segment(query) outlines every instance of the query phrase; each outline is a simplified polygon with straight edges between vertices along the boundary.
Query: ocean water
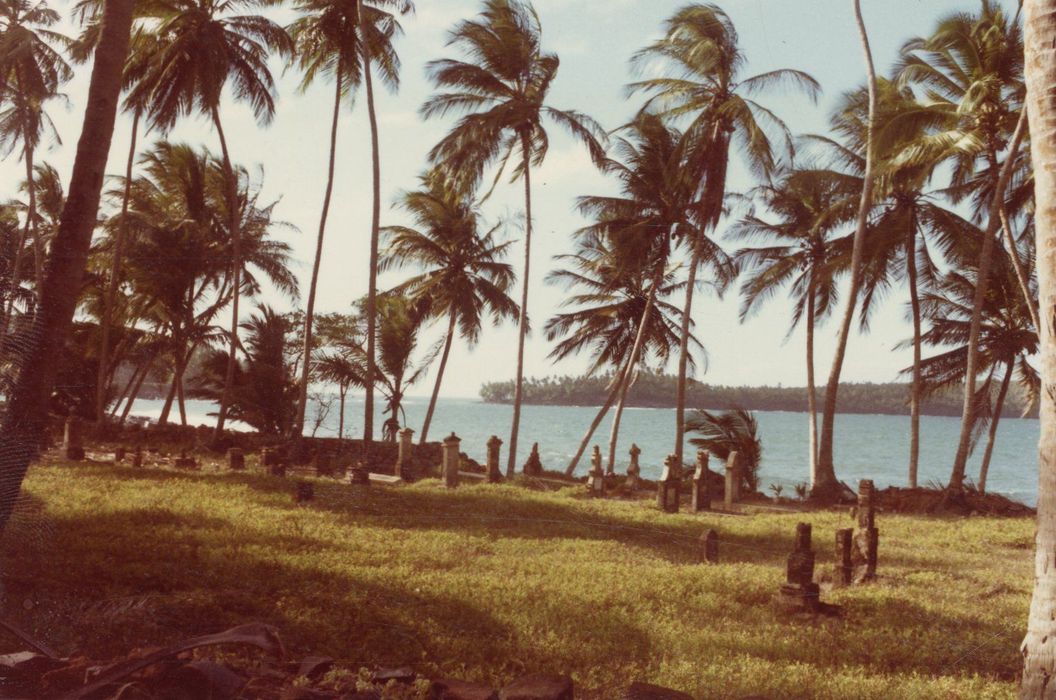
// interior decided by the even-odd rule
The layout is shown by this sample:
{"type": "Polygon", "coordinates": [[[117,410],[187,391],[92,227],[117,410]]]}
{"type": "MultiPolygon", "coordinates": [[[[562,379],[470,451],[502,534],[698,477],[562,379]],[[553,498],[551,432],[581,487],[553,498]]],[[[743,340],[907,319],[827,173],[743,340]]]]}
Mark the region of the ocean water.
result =
{"type": "MultiPolygon", "coordinates": [[[[908,466],[909,416],[839,414],[836,418],[834,450],[838,478],[854,486],[862,478],[872,478],[879,487],[906,484],[908,466]]],[[[988,489],[1032,505],[1036,502],[1039,424],[1036,419],[1001,418],[988,478],[988,489]]],[[[518,450],[518,469],[527,457],[534,442],[538,442],[544,467],[564,470],[596,412],[598,407],[523,405],[518,450]]],[[[807,413],[758,411],[757,416],[763,447],[760,475],[761,490],[767,491],[770,484],[782,484],[785,495],[793,495],[792,485],[808,480],[807,413]]],[[[483,463],[487,438],[494,434],[507,443],[512,419],[512,406],[483,403],[479,400],[440,398],[428,436],[435,441],[453,432],[462,438],[462,451],[483,463]]],[[[675,409],[631,408],[624,411],[617,454],[617,470],[622,472],[629,460],[628,451],[633,442],[641,448],[640,462],[643,476],[654,478],[660,474],[664,457],[672,451],[675,409]]],[[[921,421],[921,442],[918,481],[922,484],[947,482],[959,432],[959,418],[924,416],[921,421]]],[[[363,398],[357,397],[348,400],[345,415],[345,437],[362,437],[363,398]]],[[[419,431],[429,399],[412,397],[405,400],[406,424],[419,431]]],[[[212,424],[215,407],[208,402],[188,401],[188,422],[212,424]]],[[[320,437],[338,435],[337,401],[315,434],[320,437]]],[[[131,413],[154,418],[160,414],[162,401],[139,400],[131,413]]],[[[606,456],[610,421],[604,420],[592,440],[606,456]]],[[[976,480],[984,446],[981,440],[969,463],[968,478],[976,480]]],[[[374,416],[378,436],[385,417],[379,404],[374,416]]],[[[589,452],[580,462],[576,473],[583,474],[589,467],[589,452]]],[[[501,462],[505,471],[507,450],[504,443],[501,462]]],[[[687,461],[692,459],[693,448],[687,445],[687,461]]],[[[311,419],[305,433],[313,429],[311,419]]]]}

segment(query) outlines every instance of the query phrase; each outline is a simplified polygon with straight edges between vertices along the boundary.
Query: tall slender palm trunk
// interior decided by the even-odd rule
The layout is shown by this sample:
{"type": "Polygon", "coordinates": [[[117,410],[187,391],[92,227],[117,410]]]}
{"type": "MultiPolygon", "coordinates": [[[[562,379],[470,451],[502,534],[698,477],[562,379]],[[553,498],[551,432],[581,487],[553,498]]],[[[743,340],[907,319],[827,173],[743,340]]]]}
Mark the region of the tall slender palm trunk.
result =
{"type": "Polygon", "coordinates": [[[605,401],[596,414],[580,443],[577,451],[570,462],[566,467],[565,474],[570,476],[574,473],[579,461],[586,450],[593,435],[616,399],[622,389],[623,366],[617,368],[609,392],[605,401]]]}
{"type": "Polygon", "coordinates": [[[861,281],[863,249],[874,184],[873,177],[875,147],[873,138],[877,99],[877,79],[867,32],[861,12],[860,0],[852,0],[866,66],[868,93],[868,118],[866,142],[866,158],[863,176],[863,185],[852,248],[851,275],[846,307],[837,337],[837,344],[826,388],[819,445],[816,479],[811,491],[811,497],[818,500],[830,500],[834,498],[839,486],[835,473],[833,450],[833,437],[838,388],[861,281]]]}
{"type": "Polygon", "coordinates": [[[442,354],[437,376],[425,418],[422,426],[420,438],[420,444],[426,444],[428,431],[430,427],[442,381],[453,340],[457,318],[453,312],[450,317],[449,325],[442,354]]]}
{"type": "Polygon", "coordinates": [[[111,414],[111,419],[117,417],[117,412],[120,408],[123,400],[125,404],[118,423],[123,425],[132,406],[135,402],[142,386],[152,367],[157,356],[156,351],[146,359],[132,376],[121,400],[116,403],[111,414]]]}
{"type": "Polygon", "coordinates": [[[213,121],[220,141],[229,203],[229,224],[232,248],[231,268],[230,272],[232,299],[232,312],[229,336],[229,352],[214,438],[217,442],[222,437],[226,420],[237,360],[239,313],[239,305],[241,286],[241,214],[238,199],[238,185],[221,122],[218,108],[214,108],[212,112],[213,121]]]}
{"type": "Polygon", "coordinates": [[[40,291],[43,285],[44,254],[39,229],[36,225],[37,212],[36,199],[36,187],[34,175],[34,161],[35,149],[31,146],[26,146],[24,159],[26,168],[28,206],[26,228],[29,239],[33,247],[35,288],[39,299],[40,291]]]}
{"type": "Polygon", "coordinates": [[[814,341],[816,308],[814,274],[812,270],[808,275],[806,328],[806,363],[807,385],[808,425],[808,439],[810,480],[811,488],[817,481],[817,414],[814,360],[814,341]]]}
{"type": "Polygon", "coordinates": [[[948,494],[956,498],[961,494],[970,447],[975,415],[976,376],[979,371],[979,339],[982,321],[982,309],[989,284],[989,275],[996,236],[1001,219],[1000,213],[1018,149],[1028,129],[1027,110],[1023,109],[1009,146],[1009,151],[996,184],[988,215],[989,219],[980,250],[977,268],[972,314],[969,332],[965,388],[960,435],[948,487],[948,494]]]}
{"type": "Polygon", "coordinates": [[[129,151],[126,166],[123,196],[120,217],[112,254],[108,283],[104,299],[101,323],[101,338],[98,364],[97,389],[95,404],[95,413],[97,424],[101,426],[106,422],[106,398],[109,386],[108,378],[111,330],[113,311],[119,282],[124,246],[128,228],[127,219],[140,115],[138,108],[134,113],[129,151]]]}
{"type": "Polygon", "coordinates": [[[1039,363],[1044,390],[1040,392],[1040,437],[1038,449],[1039,469],[1034,589],[1029,612],[1027,632],[1021,647],[1024,662],[1020,698],[1030,700],[1052,697],[1056,675],[1056,396],[1052,393],[1056,382],[1056,332],[1052,310],[1056,305],[1056,150],[1056,0],[1024,0],[1024,21],[1025,77],[1031,128],[1030,143],[1034,173],[1036,214],[1035,228],[1040,308],[1047,310],[1041,315],[1039,363]]]}
{"type": "Polygon", "coordinates": [[[998,427],[1015,365],[1011,360],[1007,365],[997,397],[993,414],[990,423],[987,442],[982,461],[977,485],[979,492],[985,494],[989,467],[991,460],[998,427]]]}
{"type": "Polygon", "coordinates": [[[327,183],[325,188],[322,208],[318,230],[316,248],[308,294],[303,335],[302,362],[297,412],[292,431],[294,437],[299,437],[303,432],[308,396],[308,386],[310,378],[313,324],[316,295],[326,226],[333,188],[336,156],[336,146],[342,93],[343,73],[340,60],[336,72],[336,86],[330,140],[327,183]]]}
{"type": "Polygon", "coordinates": [[[1024,298],[1025,304],[1035,329],[1041,326],[1037,306],[1029,287],[1029,275],[1019,254],[1006,206],[1002,203],[1000,210],[1001,224],[1005,244],[1012,263],[1020,290],[1024,298]]]}
{"type": "MultiPolygon", "coordinates": [[[[694,244],[686,288],[686,294],[681,322],[680,334],[678,374],[676,385],[676,409],[675,452],[677,464],[682,465],[684,447],[685,419],[685,404],[689,351],[689,343],[692,305],[696,284],[696,279],[701,260],[701,242],[699,238],[694,244]]],[[[704,233],[700,232],[699,236],[703,237],[704,233]]]]}
{"type": "MultiPolygon", "coordinates": [[[[362,48],[364,81],[367,99],[367,107],[370,126],[372,157],[372,180],[373,190],[371,236],[370,241],[370,262],[367,304],[367,346],[366,389],[364,423],[364,446],[368,455],[373,437],[374,409],[374,376],[376,372],[376,321],[377,275],[378,271],[381,203],[380,196],[380,154],[378,128],[374,100],[373,83],[369,55],[365,43],[362,48]]],[[[362,0],[358,0],[361,14],[362,12],[362,0]]]]}
{"type": "Polygon", "coordinates": [[[511,478],[515,471],[517,456],[517,447],[523,390],[524,349],[527,330],[528,298],[530,275],[530,260],[532,227],[530,163],[531,151],[527,136],[522,134],[521,138],[522,154],[524,165],[525,225],[525,248],[521,303],[518,324],[518,348],[512,424],[506,475],[511,478]]]}
{"type": "Polygon", "coordinates": [[[907,235],[905,251],[913,329],[913,357],[912,378],[910,390],[910,449],[908,471],[908,483],[910,488],[916,488],[918,484],[918,473],[920,430],[920,412],[922,381],[921,371],[922,348],[921,312],[918,283],[918,273],[916,265],[916,221],[914,217],[907,235]]]}

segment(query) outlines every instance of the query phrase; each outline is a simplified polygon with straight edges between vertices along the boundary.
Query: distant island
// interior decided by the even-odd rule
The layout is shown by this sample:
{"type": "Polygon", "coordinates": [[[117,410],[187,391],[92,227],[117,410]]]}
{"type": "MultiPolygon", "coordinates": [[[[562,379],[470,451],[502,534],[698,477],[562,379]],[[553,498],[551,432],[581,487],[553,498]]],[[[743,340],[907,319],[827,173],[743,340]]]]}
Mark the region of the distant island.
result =
{"type": "MultiPolygon", "coordinates": [[[[691,381],[687,391],[687,406],[717,410],[744,408],[751,410],[807,412],[807,400],[805,387],[763,386],[720,386],[691,381]]],[[[591,377],[559,376],[524,379],[524,403],[537,405],[594,406],[604,403],[611,374],[591,377]]],[[[907,383],[886,383],[845,383],[840,386],[838,409],[839,413],[907,415],[909,387],[907,383]]],[[[643,373],[628,393],[628,405],[636,407],[674,408],[676,379],[673,375],[643,373]]],[[[921,410],[923,415],[960,417],[962,409],[962,394],[956,390],[925,397],[921,410]]],[[[480,396],[487,403],[513,403],[513,381],[485,383],[480,390],[480,396]]],[[[1025,401],[1013,384],[1002,417],[1021,417],[1025,401]]],[[[817,391],[819,412],[823,400],[824,386],[818,386],[817,391]]],[[[1037,418],[1037,409],[1033,408],[1027,415],[1037,418]]]]}

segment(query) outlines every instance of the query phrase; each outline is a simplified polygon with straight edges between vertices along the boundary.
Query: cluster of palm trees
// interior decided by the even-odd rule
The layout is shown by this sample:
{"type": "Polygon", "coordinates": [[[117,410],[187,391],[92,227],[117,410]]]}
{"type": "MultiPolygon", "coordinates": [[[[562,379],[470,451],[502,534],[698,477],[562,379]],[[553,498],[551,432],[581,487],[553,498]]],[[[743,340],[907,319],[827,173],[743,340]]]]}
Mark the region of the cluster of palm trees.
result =
{"type": "MultiPolygon", "coordinates": [[[[275,54],[301,73],[302,90],[323,79],[334,85],[328,166],[304,315],[297,320],[295,371],[283,380],[291,410],[267,425],[295,436],[303,431],[311,381],[336,383],[342,404],[353,387],[365,390],[364,438],[374,439],[374,390],[385,397],[387,436],[400,424],[403,392],[439,357],[439,370],[419,439],[426,442],[455,336],[474,345],[488,322],[518,321],[518,340],[508,472],[513,473],[517,452],[532,255],[532,172],[546,158],[551,124],[569,132],[619,188],[615,195],[579,197],[578,210],[589,219],[547,280],[573,291],[544,329],[555,360],[589,352],[589,374],[611,377],[607,397],[566,470],[571,474],[605,415],[613,410],[607,467],[614,468],[621,418],[629,390],[641,370],[677,363],[673,452],[681,460],[686,426],[685,387],[704,350],[694,331],[693,297],[705,285],[721,295],[739,281],[743,320],[785,288],[793,301],[792,328],[806,326],[811,482],[819,496],[837,484],[831,445],[839,379],[852,318],[867,330],[872,311],[897,288],[906,288],[912,325],[909,406],[912,428],[908,482],[917,485],[920,400],[929,392],[964,386],[964,426],[950,481],[956,491],[964,483],[967,454],[981,430],[990,429],[979,485],[983,488],[998,417],[1013,379],[1037,395],[1037,374],[1027,359],[1037,348],[1038,311],[1033,273],[1031,172],[1025,131],[1022,45],[1019,22],[991,1],[941,20],[929,36],[907,42],[893,71],[844,96],[827,135],[794,136],[759,95],[783,87],[817,98],[821,86],[803,71],[786,69],[750,76],[734,23],[716,4],[689,4],[666,20],[661,38],[634,54],[630,94],[643,100],[630,122],[608,133],[588,115],[551,106],[548,95],[560,61],[543,48],[540,20],[527,0],[484,0],[480,13],[453,26],[447,45],[456,55],[427,64],[436,91],[420,108],[423,119],[455,117],[433,150],[418,186],[397,201],[412,224],[382,227],[374,77],[394,91],[400,83],[399,18],[415,9],[409,0],[300,0],[288,28],[246,11],[259,5],[178,0],[138,3],[122,101],[134,130],[125,173],[109,190],[80,307],[97,320],[95,417],[124,415],[153,366],[171,367],[163,421],[175,405],[184,415],[185,377],[193,364],[219,405],[216,430],[245,408],[235,397],[252,355],[240,340],[240,301],[258,295],[262,277],[294,301],[300,297],[271,203],[260,202],[260,186],[229,152],[220,106],[224,93],[249,106],[262,127],[274,117],[276,92],[268,61],[275,54]],[[373,154],[373,199],[367,294],[354,317],[315,314],[320,263],[334,187],[339,117],[361,89],[365,92],[373,154]],[[501,224],[486,224],[482,207],[507,173],[525,192],[520,299],[501,224]],[[813,344],[816,326],[841,310],[843,322],[818,424],[813,344]],[[179,121],[196,113],[210,119],[219,153],[163,140],[179,121]],[[731,193],[726,179],[731,159],[739,158],[760,183],[748,192],[731,193]],[[437,320],[447,325],[439,343],[415,361],[422,327],[437,320]],[[408,267],[412,275],[389,291],[378,291],[378,273],[408,267]],[[160,139],[143,151],[136,148],[141,127],[160,139]]],[[[23,195],[4,206],[3,330],[6,347],[17,346],[19,321],[31,318],[62,200],[59,175],[33,158],[50,125],[44,108],[98,41],[101,3],[84,0],[75,7],[84,30],[72,39],[51,30],[60,17],[43,2],[0,0],[0,143],[27,163],[23,195]]],[[[281,321],[266,307],[258,312],[254,334],[281,321]]]]}

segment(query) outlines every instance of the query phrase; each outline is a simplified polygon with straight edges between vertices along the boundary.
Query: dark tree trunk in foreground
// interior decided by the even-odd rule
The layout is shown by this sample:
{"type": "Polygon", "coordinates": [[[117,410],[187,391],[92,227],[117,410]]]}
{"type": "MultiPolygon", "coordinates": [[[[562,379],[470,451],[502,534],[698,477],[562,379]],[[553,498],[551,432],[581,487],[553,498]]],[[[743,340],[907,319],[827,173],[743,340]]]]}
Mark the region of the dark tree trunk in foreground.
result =
{"type": "Polygon", "coordinates": [[[12,391],[0,429],[0,533],[8,522],[30,461],[36,456],[48,413],[48,403],[63,346],[72,323],[97,214],[103,180],[115,122],[132,20],[133,0],[105,0],[99,44],[96,51],[82,129],[66,201],[41,290],[39,313],[30,334],[30,343],[24,367],[12,391]]]}
{"type": "Polygon", "coordinates": [[[1024,664],[1020,697],[1027,700],[1053,697],[1056,693],[1056,394],[1056,341],[1053,312],[1056,307],[1056,187],[1056,0],[1025,0],[1024,7],[1025,76],[1031,136],[1030,140],[1035,181],[1037,267],[1040,315],[1040,368],[1043,387],[1040,396],[1039,476],[1034,590],[1029,612],[1027,632],[1022,645],[1024,664]]]}

